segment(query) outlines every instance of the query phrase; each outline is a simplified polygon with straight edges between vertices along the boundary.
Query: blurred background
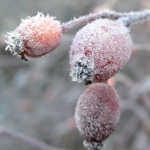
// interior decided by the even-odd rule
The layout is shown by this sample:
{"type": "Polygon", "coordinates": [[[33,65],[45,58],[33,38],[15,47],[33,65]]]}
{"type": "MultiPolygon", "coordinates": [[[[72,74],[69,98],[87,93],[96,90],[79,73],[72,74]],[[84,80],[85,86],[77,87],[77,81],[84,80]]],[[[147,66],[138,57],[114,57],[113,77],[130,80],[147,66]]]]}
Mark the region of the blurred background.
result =
{"type": "MultiPolygon", "coordinates": [[[[79,16],[91,13],[97,13],[101,10],[107,8],[122,12],[137,11],[145,9],[150,9],[150,0],[31,0],[0,0],[0,83],[0,125],[8,128],[16,132],[22,133],[51,145],[71,150],[85,150],[82,145],[83,139],[76,128],[74,120],[74,111],[78,98],[87,87],[87,86],[73,82],[69,76],[69,61],[68,52],[77,29],[66,33],[60,46],[54,51],[47,56],[37,59],[31,59],[27,62],[20,60],[20,58],[14,57],[8,52],[3,49],[5,49],[4,34],[13,30],[19,25],[21,19],[30,16],[36,15],[38,11],[46,14],[48,13],[62,22],[65,22],[79,16]]],[[[146,23],[135,25],[131,27],[131,33],[134,43],[132,55],[129,61],[122,70],[108,82],[115,87],[120,97],[121,103],[121,117],[116,130],[105,142],[104,150],[150,150],[150,21],[146,23]]],[[[0,149],[3,150],[37,150],[36,149],[22,142],[19,142],[10,137],[0,135],[0,149]]]]}

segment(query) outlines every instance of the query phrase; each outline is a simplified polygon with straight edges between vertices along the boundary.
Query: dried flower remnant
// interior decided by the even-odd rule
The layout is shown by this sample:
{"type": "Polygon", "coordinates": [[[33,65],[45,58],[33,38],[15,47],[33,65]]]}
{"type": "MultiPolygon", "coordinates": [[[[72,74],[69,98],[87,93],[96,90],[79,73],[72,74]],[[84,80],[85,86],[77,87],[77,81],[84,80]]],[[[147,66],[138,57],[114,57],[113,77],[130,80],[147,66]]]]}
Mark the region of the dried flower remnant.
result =
{"type": "Polygon", "coordinates": [[[127,28],[120,22],[110,20],[106,19],[100,19],[88,24],[78,31],[73,41],[70,52],[70,63],[71,67],[70,72],[70,77],[71,75],[73,81],[89,83],[100,82],[104,82],[106,81],[120,70],[129,59],[131,54],[132,42],[128,28],[127,28]]]}
{"type": "Polygon", "coordinates": [[[44,16],[44,14],[39,12],[38,13],[36,16],[32,17],[28,17],[20,23],[20,24],[14,31],[7,33],[6,38],[7,38],[6,41],[7,45],[6,50],[10,50],[13,55],[19,54],[17,55],[21,55],[21,58],[27,60],[25,57],[26,56],[33,58],[37,58],[47,54],[57,48],[61,42],[62,36],[62,31],[61,26],[59,21],[55,20],[53,19],[55,18],[48,16],[50,15],[44,16]]]}
{"type": "Polygon", "coordinates": [[[81,95],[77,103],[77,105],[75,111],[75,119],[77,127],[79,131],[85,138],[87,142],[91,142],[98,143],[102,145],[102,143],[106,138],[110,136],[110,135],[115,129],[117,123],[118,123],[120,116],[120,111],[119,98],[116,92],[110,85],[103,83],[95,83],[91,85],[90,85],[88,89],[81,95]]]}

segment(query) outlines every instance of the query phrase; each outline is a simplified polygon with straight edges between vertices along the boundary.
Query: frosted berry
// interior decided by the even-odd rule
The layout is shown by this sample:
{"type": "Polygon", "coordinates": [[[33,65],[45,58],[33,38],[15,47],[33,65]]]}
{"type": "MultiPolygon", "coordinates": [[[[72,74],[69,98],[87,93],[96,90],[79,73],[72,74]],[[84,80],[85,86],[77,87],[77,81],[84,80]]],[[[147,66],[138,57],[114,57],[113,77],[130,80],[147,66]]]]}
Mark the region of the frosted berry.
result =
{"type": "Polygon", "coordinates": [[[111,133],[115,130],[116,124],[118,123],[120,116],[120,109],[119,100],[118,96],[116,92],[110,85],[103,83],[95,83],[91,85],[90,85],[88,89],[81,95],[77,103],[77,105],[75,111],[75,119],[77,127],[79,131],[85,138],[88,142],[92,142],[101,143],[108,137],[109,137],[111,133]]]}
{"type": "Polygon", "coordinates": [[[26,56],[34,58],[37,58],[47,54],[57,48],[61,42],[62,36],[62,31],[61,26],[59,21],[55,20],[53,19],[55,18],[48,16],[50,15],[45,16],[41,13],[38,13],[37,15],[33,17],[29,17],[22,21],[20,24],[14,31],[7,33],[6,38],[6,43],[8,44],[6,48],[6,50],[10,50],[14,55],[16,54],[21,55],[22,59],[28,60],[24,57],[26,56]]]}
{"type": "Polygon", "coordinates": [[[129,59],[131,54],[132,42],[128,28],[124,26],[121,22],[114,21],[106,19],[99,19],[97,20],[92,22],[83,27],[82,29],[78,31],[73,41],[70,52],[70,63],[71,67],[70,72],[70,77],[71,75],[73,81],[89,83],[99,82],[103,82],[106,81],[120,70],[129,59]]]}

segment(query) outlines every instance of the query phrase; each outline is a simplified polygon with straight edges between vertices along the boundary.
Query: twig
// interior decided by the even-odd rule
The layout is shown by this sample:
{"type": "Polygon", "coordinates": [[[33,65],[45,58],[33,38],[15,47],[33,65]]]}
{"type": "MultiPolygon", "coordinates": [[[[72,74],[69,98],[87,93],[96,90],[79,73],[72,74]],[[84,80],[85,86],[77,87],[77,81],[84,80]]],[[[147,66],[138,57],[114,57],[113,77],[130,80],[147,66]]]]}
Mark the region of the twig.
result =
{"type": "Polygon", "coordinates": [[[25,135],[15,132],[9,129],[4,127],[0,127],[0,136],[6,136],[12,138],[16,140],[21,141],[35,148],[38,148],[40,150],[64,150],[62,149],[53,147],[46,144],[40,141],[34,139],[25,135]]]}
{"type": "Polygon", "coordinates": [[[97,19],[104,18],[108,18],[117,19],[122,16],[122,13],[118,13],[114,11],[108,10],[104,10],[99,13],[97,14],[91,14],[84,16],[82,16],[76,19],[77,18],[73,18],[75,19],[68,22],[62,24],[62,31],[65,32],[71,30],[80,26],[82,26],[88,23],[97,19]]]}
{"type": "Polygon", "coordinates": [[[148,93],[149,92],[143,92],[142,95],[142,100],[145,106],[145,108],[147,108],[150,112],[150,99],[148,93]]]}
{"type": "Polygon", "coordinates": [[[127,100],[123,100],[122,102],[121,100],[121,105],[123,109],[127,109],[132,111],[141,121],[145,126],[147,129],[149,133],[150,131],[150,127],[149,124],[150,126],[150,121],[149,116],[147,112],[143,107],[138,105],[134,102],[131,100],[130,102],[127,100]]]}
{"type": "Polygon", "coordinates": [[[129,88],[133,87],[134,83],[132,79],[131,79],[125,74],[121,72],[117,73],[119,74],[116,74],[114,78],[115,78],[115,81],[119,81],[123,83],[124,84],[129,88]]]}
{"type": "Polygon", "coordinates": [[[135,51],[141,51],[139,50],[146,51],[150,51],[150,44],[146,43],[148,44],[134,44],[133,49],[135,51]]]}
{"type": "Polygon", "coordinates": [[[144,92],[149,92],[150,90],[150,76],[147,77],[147,78],[135,84],[134,85],[132,88],[131,90],[130,88],[129,95],[132,100],[133,101],[137,99],[139,95],[143,93],[144,92]]]}
{"type": "Polygon", "coordinates": [[[117,20],[123,22],[124,25],[127,26],[138,23],[142,23],[146,21],[150,20],[150,10],[147,10],[135,12],[124,13],[120,13],[110,10],[104,10],[99,13],[95,14],[91,14],[84,16],[82,16],[78,18],[62,24],[62,31],[65,32],[69,31],[80,26],[82,26],[93,21],[97,19],[104,18],[115,19],[113,20],[119,19],[117,20]]]}
{"type": "Polygon", "coordinates": [[[142,23],[150,20],[150,10],[143,10],[145,11],[133,12],[125,13],[124,15],[128,17],[128,21],[127,19],[126,22],[127,26],[139,23],[142,23]]]}

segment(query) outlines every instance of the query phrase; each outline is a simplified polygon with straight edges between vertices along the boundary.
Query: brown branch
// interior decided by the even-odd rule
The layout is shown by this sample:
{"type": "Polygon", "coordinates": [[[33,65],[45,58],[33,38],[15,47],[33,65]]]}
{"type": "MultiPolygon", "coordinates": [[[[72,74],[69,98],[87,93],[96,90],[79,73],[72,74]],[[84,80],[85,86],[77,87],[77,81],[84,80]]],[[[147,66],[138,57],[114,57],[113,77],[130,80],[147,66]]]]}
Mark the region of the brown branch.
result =
{"type": "Polygon", "coordinates": [[[145,109],[141,106],[140,106],[135,102],[131,100],[130,101],[128,100],[123,100],[122,102],[121,100],[121,105],[122,109],[124,109],[132,111],[141,121],[145,126],[147,129],[149,133],[150,131],[150,120],[149,115],[145,109]]]}
{"type": "Polygon", "coordinates": [[[35,148],[38,148],[40,150],[63,150],[65,149],[56,148],[48,145],[40,141],[34,139],[25,135],[15,132],[9,129],[4,127],[0,127],[0,135],[1,137],[4,136],[12,138],[18,141],[21,141],[35,148]]]}

